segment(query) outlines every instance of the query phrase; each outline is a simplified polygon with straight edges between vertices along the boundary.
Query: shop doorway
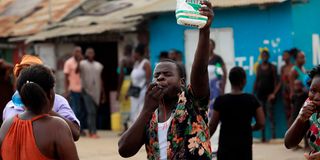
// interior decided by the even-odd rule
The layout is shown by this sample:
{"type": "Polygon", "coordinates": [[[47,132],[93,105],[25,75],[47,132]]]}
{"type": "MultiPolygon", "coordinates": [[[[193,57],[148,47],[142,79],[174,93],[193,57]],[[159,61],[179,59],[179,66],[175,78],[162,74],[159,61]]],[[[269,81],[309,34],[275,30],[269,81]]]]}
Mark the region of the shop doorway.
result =
{"type": "Polygon", "coordinates": [[[110,101],[110,92],[113,91],[117,90],[117,77],[118,55],[118,49],[117,42],[107,42],[103,43],[99,42],[100,43],[85,43],[77,44],[82,47],[84,53],[87,48],[92,47],[95,51],[96,55],[94,59],[102,64],[103,64],[104,68],[102,74],[102,79],[104,84],[104,88],[107,98],[107,99],[106,103],[99,106],[97,112],[97,127],[98,129],[109,130],[111,129],[111,114],[110,110],[111,106],[110,101]]]}

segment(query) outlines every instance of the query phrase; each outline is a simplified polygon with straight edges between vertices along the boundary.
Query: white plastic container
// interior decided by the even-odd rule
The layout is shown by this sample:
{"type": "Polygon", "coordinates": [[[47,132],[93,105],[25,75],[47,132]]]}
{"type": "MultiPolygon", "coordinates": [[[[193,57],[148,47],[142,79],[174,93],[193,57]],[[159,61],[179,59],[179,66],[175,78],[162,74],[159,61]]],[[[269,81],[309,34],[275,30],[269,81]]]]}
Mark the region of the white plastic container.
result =
{"type": "Polygon", "coordinates": [[[203,28],[206,24],[208,19],[208,17],[201,15],[200,14],[199,10],[201,7],[200,0],[177,0],[176,15],[177,22],[179,25],[190,26],[199,28],[203,28]]]}

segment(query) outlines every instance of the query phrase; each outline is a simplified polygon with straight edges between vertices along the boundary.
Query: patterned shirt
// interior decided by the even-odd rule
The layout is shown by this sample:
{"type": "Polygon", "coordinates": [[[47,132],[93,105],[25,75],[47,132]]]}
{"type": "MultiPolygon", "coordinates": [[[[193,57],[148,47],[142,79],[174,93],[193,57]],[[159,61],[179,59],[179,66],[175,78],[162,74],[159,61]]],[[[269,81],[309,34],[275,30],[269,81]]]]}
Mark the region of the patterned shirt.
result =
{"type": "Polygon", "coordinates": [[[307,133],[307,137],[311,148],[311,153],[315,153],[320,151],[320,119],[316,118],[318,117],[318,113],[314,113],[310,118],[310,127],[307,133]]]}
{"type": "MultiPolygon", "coordinates": [[[[189,159],[200,160],[211,160],[211,148],[208,124],[208,120],[207,116],[208,106],[209,97],[198,99],[193,95],[191,87],[189,85],[188,89],[184,89],[184,91],[179,95],[179,99],[175,110],[173,114],[172,113],[173,118],[169,127],[167,138],[167,159],[170,160],[174,159],[185,160],[189,159]]],[[[147,124],[146,129],[146,139],[145,143],[147,154],[149,160],[159,160],[160,156],[159,144],[157,135],[158,129],[158,119],[157,112],[155,112],[152,117],[147,124]]]]}

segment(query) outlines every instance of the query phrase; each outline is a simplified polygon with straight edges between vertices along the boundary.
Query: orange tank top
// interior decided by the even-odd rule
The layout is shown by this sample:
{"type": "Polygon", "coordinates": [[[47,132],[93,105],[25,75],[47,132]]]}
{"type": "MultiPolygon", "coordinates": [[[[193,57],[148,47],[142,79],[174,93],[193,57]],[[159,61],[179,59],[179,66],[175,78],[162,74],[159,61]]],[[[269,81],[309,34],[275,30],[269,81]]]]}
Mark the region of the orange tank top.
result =
{"type": "Polygon", "coordinates": [[[46,114],[38,116],[37,116],[33,118],[30,120],[22,120],[17,116],[19,115],[15,116],[14,120],[9,130],[4,139],[1,147],[2,159],[5,160],[46,160],[50,159],[46,157],[41,153],[36,144],[33,132],[32,122],[41,118],[48,116],[50,116],[46,114]]]}

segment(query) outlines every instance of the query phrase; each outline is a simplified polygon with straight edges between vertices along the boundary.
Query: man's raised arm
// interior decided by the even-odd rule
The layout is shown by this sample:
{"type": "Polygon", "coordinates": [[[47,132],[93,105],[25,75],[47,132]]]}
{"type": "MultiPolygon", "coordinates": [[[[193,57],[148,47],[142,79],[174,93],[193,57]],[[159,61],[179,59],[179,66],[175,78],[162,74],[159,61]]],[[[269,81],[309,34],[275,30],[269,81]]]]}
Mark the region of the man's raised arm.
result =
{"type": "Polygon", "coordinates": [[[208,73],[207,66],[208,68],[209,50],[210,28],[213,18],[212,4],[211,3],[207,1],[203,1],[202,4],[204,6],[200,9],[200,13],[203,15],[208,17],[207,25],[203,27],[199,32],[199,39],[197,49],[195,55],[193,64],[191,72],[191,83],[193,90],[195,96],[200,98],[201,97],[208,97],[209,95],[208,73]]]}

